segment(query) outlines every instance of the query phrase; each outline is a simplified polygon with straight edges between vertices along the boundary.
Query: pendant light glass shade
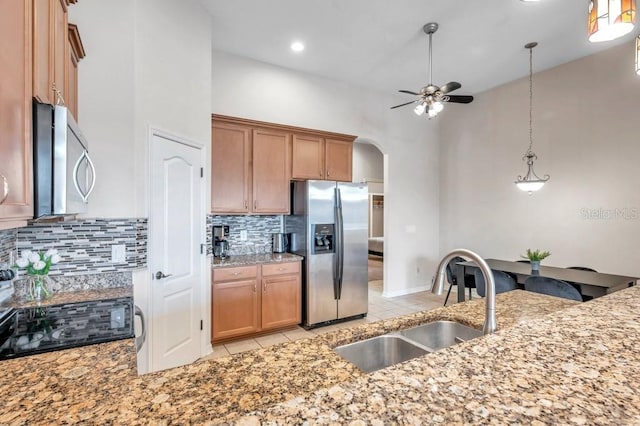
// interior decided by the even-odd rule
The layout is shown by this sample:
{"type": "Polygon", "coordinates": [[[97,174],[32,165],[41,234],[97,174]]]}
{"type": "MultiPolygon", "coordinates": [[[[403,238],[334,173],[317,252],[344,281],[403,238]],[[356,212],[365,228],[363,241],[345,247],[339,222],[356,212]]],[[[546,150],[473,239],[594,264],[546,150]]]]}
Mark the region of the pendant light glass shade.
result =
{"type": "Polygon", "coordinates": [[[588,31],[589,41],[596,42],[609,41],[618,38],[627,34],[633,30],[636,18],[636,0],[590,0],[588,24],[588,31]]]}
{"type": "Polygon", "coordinates": [[[635,43],[635,64],[636,74],[640,76],[640,36],[639,34],[636,38],[635,43]]]}
{"type": "Polygon", "coordinates": [[[542,179],[534,172],[534,162],[537,158],[536,154],[532,151],[533,139],[533,112],[533,83],[532,52],[533,48],[537,46],[537,42],[532,42],[525,45],[525,48],[529,49],[529,66],[530,64],[529,82],[529,145],[527,150],[523,157],[527,164],[527,173],[523,176],[519,175],[515,183],[518,189],[529,193],[529,195],[543,187],[545,183],[549,180],[550,176],[546,174],[542,179]]]}

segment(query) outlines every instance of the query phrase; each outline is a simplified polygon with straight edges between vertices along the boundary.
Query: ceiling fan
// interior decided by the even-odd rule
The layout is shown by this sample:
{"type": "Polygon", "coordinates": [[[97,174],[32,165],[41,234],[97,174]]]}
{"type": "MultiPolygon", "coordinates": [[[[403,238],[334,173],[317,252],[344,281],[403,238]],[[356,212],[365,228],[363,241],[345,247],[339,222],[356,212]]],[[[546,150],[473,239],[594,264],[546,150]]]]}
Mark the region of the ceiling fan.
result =
{"type": "Polygon", "coordinates": [[[439,27],[437,23],[428,23],[423,26],[423,30],[429,37],[429,84],[421,89],[419,93],[408,90],[399,90],[399,92],[418,96],[418,99],[391,107],[393,109],[416,103],[418,104],[413,111],[418,115],[423,115],[426,111],[429,119],[436,117],[439,112],[443,110],[443,102],[460,103],[469,103],[473,101],[473,96],[467,95],[449,95],[447,94],[462,87],[460,83],[456,82],[450,82],[440,87],[436,86],[432,83],[432,35],[436,32],[439,27]]]}

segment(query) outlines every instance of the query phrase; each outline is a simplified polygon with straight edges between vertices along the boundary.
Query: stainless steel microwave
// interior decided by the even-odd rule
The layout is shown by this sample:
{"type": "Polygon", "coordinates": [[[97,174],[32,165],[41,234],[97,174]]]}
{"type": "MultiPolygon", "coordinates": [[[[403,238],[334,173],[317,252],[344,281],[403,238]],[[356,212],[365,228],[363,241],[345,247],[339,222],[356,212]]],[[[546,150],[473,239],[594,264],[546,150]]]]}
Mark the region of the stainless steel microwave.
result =
{"type": "Polygon", "coordinates": [[[68,108],[59,105],[55,106],[34,102],[33,115],[34,130],[33,134],[34,148],[34,215],[35,219],[57,216],[80,214],[87,212],[88,202],[89,197],[94,187],[96,175],[94,166],[89,154],[87,141],[78,126],[68,108]]]}

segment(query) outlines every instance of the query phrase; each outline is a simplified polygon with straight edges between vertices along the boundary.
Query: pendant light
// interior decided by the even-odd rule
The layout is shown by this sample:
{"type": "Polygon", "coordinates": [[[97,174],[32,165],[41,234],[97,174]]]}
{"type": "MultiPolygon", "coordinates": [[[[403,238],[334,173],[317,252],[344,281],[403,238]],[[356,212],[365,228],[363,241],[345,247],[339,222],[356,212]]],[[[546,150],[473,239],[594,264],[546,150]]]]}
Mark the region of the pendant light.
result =
{"type": "Polygon", "coordinates": [[[639,34],[636,38],[635,43],[635,64],[636,74],[640,76],[640,36],[639,34]]]}
{"type": "Polygon", "coordinates": [[[533,166],[535,160],[537,160],[537,156],[532,150],[533,139],[532,134],[532,120],[533,82],[532,77],[533,73],[532,60],[532,49],[537,46],[537,42],[532,42],[525,45],[524,47],[529,49],[529,63],[530,67],[529,82],[529,144],[527,152],[523,155],[523,161],[526,161],[528,169],[524,177],[519,175],[515,183],[520,190],[528,192],[530,196],[535,191],[537,191],[543,187],[545,183],[549,180],[550,176],[546,175],[542,178],[538,177],[535,172],[533,166]]]}
{"type": "Polygon", "coordinates": [[[634,27],[636,16],[636,0],[590,0],[589,8],[588,31],[589,41],[593,42],[610,41],[625,35],[632,31],[634,27]]]}

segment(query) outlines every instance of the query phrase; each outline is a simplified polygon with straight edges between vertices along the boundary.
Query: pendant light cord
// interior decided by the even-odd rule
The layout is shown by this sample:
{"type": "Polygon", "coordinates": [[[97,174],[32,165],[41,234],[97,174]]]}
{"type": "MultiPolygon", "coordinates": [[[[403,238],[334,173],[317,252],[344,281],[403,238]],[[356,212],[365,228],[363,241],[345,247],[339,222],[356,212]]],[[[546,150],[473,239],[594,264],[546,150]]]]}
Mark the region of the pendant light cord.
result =
{"type": "Polygon", "coordinates": [[[429,33],[429,84],[431,87],[433,79],[432,76],[432,33],[429,33]]]}
{"type": "Polygon", "coordinates": [[[530,53],[529,62],[530,67],[529,84],[529,136],[530,142],[527,153],[530,154],[532,151],[533,136],[532,127],[532,103],[533,95],[532,72],[532,54],[533,46],[529,48],[530,53]]]}

